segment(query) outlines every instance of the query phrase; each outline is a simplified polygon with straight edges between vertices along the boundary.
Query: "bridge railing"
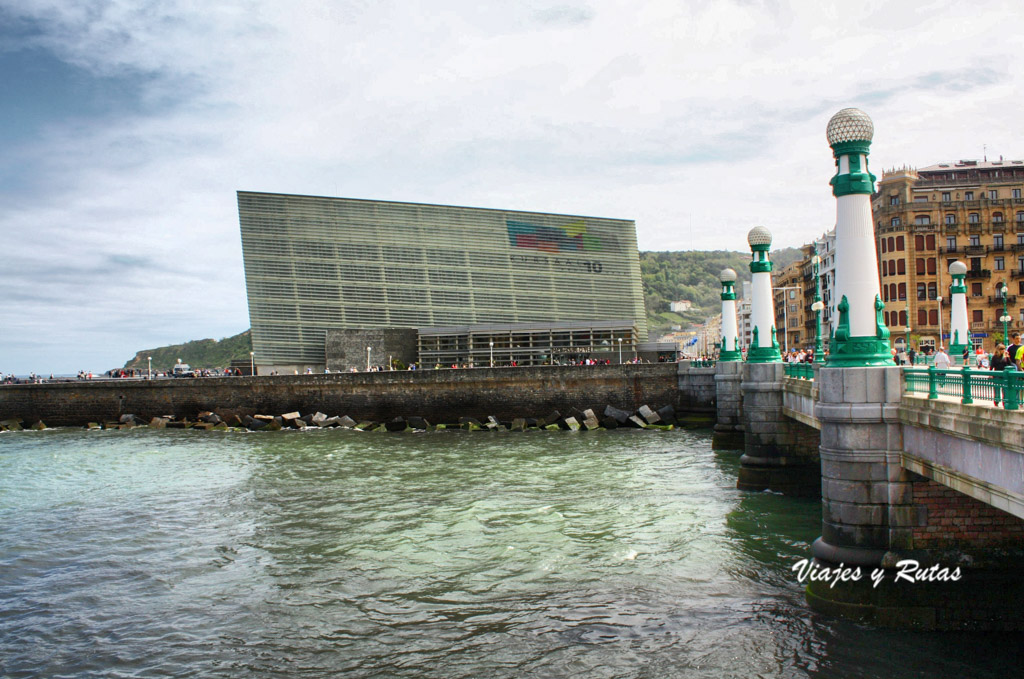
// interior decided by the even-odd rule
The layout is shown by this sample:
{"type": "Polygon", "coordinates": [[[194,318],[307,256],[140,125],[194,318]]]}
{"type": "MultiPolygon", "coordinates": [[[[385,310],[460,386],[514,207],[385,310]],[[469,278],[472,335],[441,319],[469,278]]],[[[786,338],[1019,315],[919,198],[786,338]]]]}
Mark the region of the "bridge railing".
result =
{"type": "Polygon", "coordinates": [[[928,368],[905,368],[903,372],[905,381],[905,389],[907,393],[926,393],[929,399],[937,399],[940,395],[958,397],[963,404],[971,404],[976,401],[988,401],[1001,406],[1008,410],[1019,410],[1024,389],[1024,372],[1014,370],[996,371],[972,369],[968,367],[957,369],[937,369],[933,366],[928,368]]]}
{"type": "Polygon", "coordinates": [[[708,359],[697,359],[695,360],[691,360],[690,363],[691,367],[698,368],[704,368],[715,367],[717,361],[708,359]]]}
{"type": "Polygon", "coordinates": [[[784,363],[784,376],[801,379],[813,380],[813,364],[809,363],[784,363]]]}

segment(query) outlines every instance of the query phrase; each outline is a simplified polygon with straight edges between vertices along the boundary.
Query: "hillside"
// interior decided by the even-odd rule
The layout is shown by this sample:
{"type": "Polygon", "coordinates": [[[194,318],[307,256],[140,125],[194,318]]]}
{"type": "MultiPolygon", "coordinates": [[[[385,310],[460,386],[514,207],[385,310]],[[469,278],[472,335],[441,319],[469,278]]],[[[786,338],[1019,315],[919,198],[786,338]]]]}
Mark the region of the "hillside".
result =
{"type": "MultiPolygon", "coordinates": [[[[742,282],[750,280],[749,264],[750,252],[717,251],[640,252],[640,263],[650,338],[655,338],[668,331],[673,324],[684,328],[719,313],[721,285],[718,277],[722,269],[731,266],[737,273],[737,294],[742,296],[742,282]],[[678,300],[691,300],[695,306],[683,314],[670,314],[669,303],[678,300]]],[[[799,248],[787,248],[770,253],[777,270],[799,259],[801,255],[799,248]]]]}
{"type": "Polygon", "coordinates": [[[124,368],[147,370],[147,357],[151,356],[153,370],[169,370],[179,359],[195,368],[226,368],[233,359],[248,359],[251,346],[250,331],[246,330],[240,334],[219,340],[209,339],[196,340],[180,344],[139,351],[136,356],[125,364],[124,368]]]}

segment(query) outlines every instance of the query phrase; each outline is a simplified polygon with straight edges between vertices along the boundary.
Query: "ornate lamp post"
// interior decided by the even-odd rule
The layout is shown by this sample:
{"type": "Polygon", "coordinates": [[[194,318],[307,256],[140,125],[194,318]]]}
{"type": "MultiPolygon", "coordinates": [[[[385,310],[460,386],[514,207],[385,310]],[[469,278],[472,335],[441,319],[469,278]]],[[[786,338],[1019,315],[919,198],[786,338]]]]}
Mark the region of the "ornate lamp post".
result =
{"type": "Polygon", "coordinates": [[[730,268],[721,270],[720,279],[722,286],[721,298],[722,302],[722,337],[718,360],[723,362],[741,360],[742,356],[738,343],[738,328],[736,310],[736,295],[734,287],[737,276],[736,272],[730,268]]]}
{"type": "Polygon", "coordinates": [[[780,362],[781,358],[774,325],[774,305],[771,278],[772,264],[768,256],[773,236],[764,226],[757,226],[748,233],[748,242],[752,250],[752,260],[749,266],[752,274],[751,317],[753,327],[752,332],[753,337],[745,360],[749,363],[780,362]]]}
{"type": "Polygon", "coordinates": [[[250,357],[250,367],[251,371],[250,372],[251,376],[255,376],[254,363],[254,351],[250,351],[249,353],[250,357]]]}
{"type": "Polygon", "coordinates": [[[623,339],[624,338],[621,337],[617,338],[618,343],[619,363],[621,366],[622,362],[622,343],[623,339]]]}
{"type": "Polygon", "coordinates": [[[490,367],[493,368],[494,366],[494,362],[493,353],[494,343],[492,339],[490,342],[489,340],[490,358],[490,367]]]}
{"type": "Polygon", "coordinates": [[[999,289],[1002,297],[1003,313],[999,320],[1003,323],[1004,335],[1003,343],[1009,346],[1008,341],[1008,324],[1012,318],[1008,315],[1007,308],[1007,301],[1008,289],[1004,281],[1002,281],[999,289]]]}
{"type": "Polygon", "coordinates": [[[371,356],[371,347],[368,346],[366,349],[367,353],[367,361],[366,368],[367,372],[369,372],[371,363],[370,364],[371,356]]]}
{"type": "MultiPolygon", "coordinates": [[[[152,368],[151,364],[152,358],[151,356],[147,356],[148,366],[148,379],[152,380],[152,368]]],[[[1005,301],[1004,303],[1004,315],[1005,313],[1005,301]]]]}
{"type": "Polygon", "coordinates": [[[838,317],[830,342],[829,367],[852,367],[893,365],[889,345],[889,332],[882,319],[882,305],[870,199],[874,189],[875,177],[869,172],[867,160],[873,135],[873,123],[867,114],[855,108],[846,108],[835,114],[827,125],[827,139],[834,155],[837,172],[830,182],[837,203],[836,238],[835,297],[840,300],[837,307],[838,317]]]}
{"type": "Polygon", "coordinates": [[[954,361],[961,358],[969,343],[969,328],[967,318],[966,287],[965,282],[967,266],[962,262],[956,261],[949,265],[949,270],[952,280],[950,291],[951,319],[950,328],[951,341],[949,347],[949,352],[954,361]]]}

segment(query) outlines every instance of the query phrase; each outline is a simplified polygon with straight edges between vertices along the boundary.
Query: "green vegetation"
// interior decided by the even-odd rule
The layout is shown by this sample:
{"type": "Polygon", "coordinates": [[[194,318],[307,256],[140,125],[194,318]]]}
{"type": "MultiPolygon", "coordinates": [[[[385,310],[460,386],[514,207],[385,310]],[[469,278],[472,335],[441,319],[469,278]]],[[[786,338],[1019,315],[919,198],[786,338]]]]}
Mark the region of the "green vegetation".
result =
{"type": "MultiPolygon", "coordinates": [[[[640,252],[640,264],[650,337],[654,338],[669,331],[672,325],[680,325],[685,329],[688,325],[697,324],[720,312],[720,299],[721,285],[718,277],[722,269],[731,266],[737,273],[737,294],[742,297],[742,282],[750,280],[749,264],[750,252],[715,251],[640,252]],[[689,299],[693,304],[690,310],[679,314],[669,312],[669,302],[689,299]]],[[[776,271],[799,259],[802,253],[797,248],[788,248],[770,253],[776,271]]]]}
{"type": "Polygon", "coordinates": [[[246,330],[240,334],[219,340],[209,339],[196,340],[181,344],[140,351],[124,365],[125,369],[147,370],[147,357],[151,356],[153,370],[170,370],[180,359],[194,368],[227,368],[233,360],[248,360],[252,348],[250,331],[246,330]]]}

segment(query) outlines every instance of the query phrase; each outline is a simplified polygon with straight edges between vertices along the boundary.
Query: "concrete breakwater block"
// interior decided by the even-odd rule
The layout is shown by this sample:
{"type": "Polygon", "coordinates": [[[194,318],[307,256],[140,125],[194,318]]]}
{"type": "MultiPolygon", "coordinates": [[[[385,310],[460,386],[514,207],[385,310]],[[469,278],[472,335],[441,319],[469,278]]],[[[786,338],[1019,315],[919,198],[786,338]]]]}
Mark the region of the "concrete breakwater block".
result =
{"type": "Polygon", "coordinates": [[[605,417],[614,419],[618,424],[622,425],[626,423],[631,415],[630,413],[609,405],[605,407],[604,413],[605,417]]]}
{"type": "Polygon", "coordinates": [[[468,431],[478,431],[484,429],[484,427],[482,423],[474,418],[464,417],[459,418],[459,426],[468,431]]]}
{"type": "Polygon", "coordinates": [[[354,428],[357,426],[357,422],[350,417],[346,415],[339,418],[338,423],[340,427],[347,428],[354,428]]]}
{"type": "Polygon", "coordinates": [[[406,422],[411,429],[419,431],[424,431],[431,428],[429,422],[423,418],[418,416],[406,417],[406,422]]]}
{"type": "Polygon", "coordinates": [[[405,419],[401,417],[396,417],[384,424],[386,431],[392,432],[405,431],[408,427],[405,419]]]}
{"type": "Polygon", "coordinates": [[[580,431],[581,427],[580,423],[576,419],[576,418],[571,416],[564,419],[564,421],[570,430],[575,431],[580,431]]]}
{"type": "Polygon", "coordinates": [[[645,429],[649,426],[644,420],[639,417],[635,415],[629,416],[627,421],[637,428],[645,429]]]}
{"type": "Polygon", "coordinates": [[[526,420],[523,418],[515,418],[512,422],[510,426],[510,430],[515,431],[524,431],[527,426],[526,420]]]}
{"type": "Polygon", "coordinates": [[[639,415],[649,424],[655,424],[660,423],[661,419],[657,412],[653,411],[648,405],[642,405],[638,411],[639,415]]]}
{"type": "Polygon", "coordinates": [[[22,421],[17,419],[7,419],[0,422],[0,429],[8,431],[20,431],[23,429],[22,425],[22,421]]]}

